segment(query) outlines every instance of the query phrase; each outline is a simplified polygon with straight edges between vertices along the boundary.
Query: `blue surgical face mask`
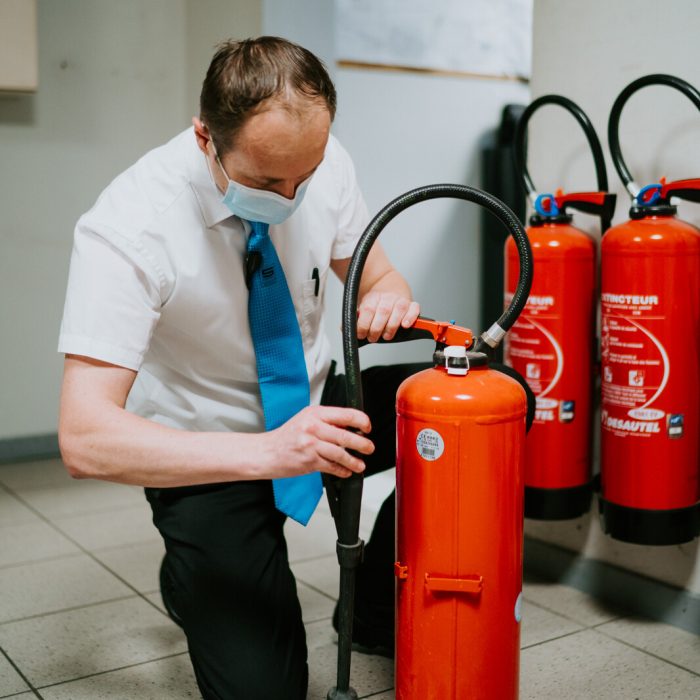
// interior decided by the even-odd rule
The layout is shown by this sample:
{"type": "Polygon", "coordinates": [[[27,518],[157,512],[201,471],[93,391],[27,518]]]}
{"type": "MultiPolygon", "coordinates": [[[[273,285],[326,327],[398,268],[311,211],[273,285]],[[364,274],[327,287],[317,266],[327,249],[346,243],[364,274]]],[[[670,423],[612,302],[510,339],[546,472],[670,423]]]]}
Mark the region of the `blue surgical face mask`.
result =
{"type": "Polygon", "coordinates": [[[228,186],[222,200],[234,215],[249,221],[256,221],[273,225],[282,223],[291,216],[301,203],[312,176],[309,177],[297,186],[293,199],[288,199],[274,192],[248,187],[230,179],[217,155],[217,162],[228,182],[228,186]]]}

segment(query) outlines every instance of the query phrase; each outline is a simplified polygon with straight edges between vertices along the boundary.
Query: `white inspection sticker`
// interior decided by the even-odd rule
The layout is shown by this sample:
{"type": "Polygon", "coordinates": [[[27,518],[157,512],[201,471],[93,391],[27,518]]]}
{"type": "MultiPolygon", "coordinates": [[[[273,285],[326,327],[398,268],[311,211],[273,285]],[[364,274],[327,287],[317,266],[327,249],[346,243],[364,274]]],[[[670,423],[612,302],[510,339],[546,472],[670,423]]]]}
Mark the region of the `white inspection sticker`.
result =
{"type": "Polygon", "coordinates": [[[520,624],[522,617],[522,593],[521,591],[516,600],[514,611],[515,621],[520,624]]]}
{"type": "Polygon", "coordinates": [[[441,435],[436,431],[432,429],[423,429],[418,433],[416,441],[417,451],[422,458],[428,461],[434,461],[441,457],[444,451],[444,441],[441,435]]]}

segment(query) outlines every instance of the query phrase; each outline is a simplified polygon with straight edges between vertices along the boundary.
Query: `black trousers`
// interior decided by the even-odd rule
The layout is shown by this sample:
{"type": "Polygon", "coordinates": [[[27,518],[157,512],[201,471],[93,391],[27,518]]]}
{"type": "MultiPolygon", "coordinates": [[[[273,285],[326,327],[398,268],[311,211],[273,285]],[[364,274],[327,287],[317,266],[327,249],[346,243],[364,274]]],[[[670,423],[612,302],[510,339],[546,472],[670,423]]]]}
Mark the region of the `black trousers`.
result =
{"type": "MultiPolygon", "coordinates": [[[[283,529],[285,516],[275,509],[271,481],[246,481],[164,489],[146,489],[146,496],[153,510],[153,520],[164,539],[172,602],[182,620],[199,688],[205,700],[303,700],[306,696],[308,677],[306,640],[294,577],[290,569],[283,529]]],[[[376,451],[366,459],[366,476],[395,466],[395,396],[399,385],[406,377],[426,367],[424,363],[367,368],[362,374],[364,405],[372,423],[371,437],[376,451]]],[[[358,602],[367,601],[368,608],[393,606],[394,502],[393,493],[381,508],[358,575],[358,602]]],[[[325,386],[322,404],[346,406],[344,378],[331,372],[325,386]]]]}

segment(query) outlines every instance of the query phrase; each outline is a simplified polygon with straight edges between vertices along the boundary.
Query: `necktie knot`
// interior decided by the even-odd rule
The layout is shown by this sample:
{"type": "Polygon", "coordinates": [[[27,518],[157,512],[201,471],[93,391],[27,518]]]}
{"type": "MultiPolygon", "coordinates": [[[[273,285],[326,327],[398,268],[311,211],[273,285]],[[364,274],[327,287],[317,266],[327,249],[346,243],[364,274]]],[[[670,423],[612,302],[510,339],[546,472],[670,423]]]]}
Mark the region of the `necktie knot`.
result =
{"type": "Polygon", "coordinates": [[[255,246],[261,243],[265,238],[269,237],[269,225],[266,223],[254,221],[249,221],[251,229],[247,244],[247,249],[250,250],[255,246]]]}

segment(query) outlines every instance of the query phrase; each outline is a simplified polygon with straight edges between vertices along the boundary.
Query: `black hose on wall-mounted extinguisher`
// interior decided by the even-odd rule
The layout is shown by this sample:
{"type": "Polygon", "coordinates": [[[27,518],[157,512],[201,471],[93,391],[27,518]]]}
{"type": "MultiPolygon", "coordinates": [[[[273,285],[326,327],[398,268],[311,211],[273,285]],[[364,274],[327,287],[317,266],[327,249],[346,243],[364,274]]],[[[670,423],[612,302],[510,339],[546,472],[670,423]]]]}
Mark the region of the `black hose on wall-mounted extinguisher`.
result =
{"type": "MultiPolygon", "coordinates": [[[[347,273],[343,303],[343,342],[348,406],[363,410],[357,334],[357,305],[360,279],[371,246],[390,220],[412,205],[437,198],[454,198],[473,202],[490,211],[515,239],[520,259],[520,278],[508,308],[476,341],[468,329],[419,317],[412,328],[398,331],[395,342],[427,337],[435,339],[434,367],[408,378],[397,393],[397,530],[396,699],[437,697],[446,700],[469,697],[477,687],[484,697],[516,700],[518,692],[520,617],[522,601],[523,515],[523,453],[527,407],[526,392],[518,381],[489,367],[488,352],[499,344],[526,304],[532,280],[531,248],[522,226],[509,208],[490,194],[464,185],[439,184],[414,189],[389,203],[374,217],[358,242],[347,273]]],[[[358,531],[363,477],[361,473],[326,484],[338,534],[337,550],[340,569],[337,684],[327,694],[328,700],[354,700],[359,696],[349,685],[355,574],[364,547],[358,531]]]]}
{"type": "MultiPolygon", "coordinates": [[[[594,381],[596,292],[596,245],[592,237],[572,225],[571,209],[600,216],[602,233],[609,227],[615,204],[615,195],[608,193],[608,182],[601,145],[590,119],[576,103],[566,97],[552,94],[535,99],[524,111],[517,125],[514,146],[515,168],[522,180],[535,212],[530,218],[527,234],[531,244],[536,272],[528,302],[505,344],[505,360],[525,378],[536,397],[535,420],[526,442],[525,493],[525,517],[548,520],[575,518],[589,511],[592,492],[592,454],[591,445],[594,381]],[[528,122],[538,109],[547,105],[557,105],[567,110],[583,129],[593,155],[598,192],[542,194],[537,192],[527,168],[525,147],[528,122]]],[[[506,302],[513,293],[518,273],[518,256],[510,239],[506,244],[506,302]]]]}
{"type": "Polygon", "coordinates": [[[609,229],[602,240],[601,321],[602,396],[601,401],[601,521],[604,531],[616,539],[640,544],[665,545],[687,542],[700,534],[700,479],[698,475],[700,434],[700,230],[678,219],[672,197],[700,203],[700,179],[653,183],[642,187],[635,183],[622,156],[618,134],[621,111],[632,94],[648,85],[664,85],[680,91],[700,110],[700,92],[686,81],[670,75],[654,74],[635,80],[622,91],[612,107],[607,128],[613,163],[632,199],[629,221],[609,229]]]}

